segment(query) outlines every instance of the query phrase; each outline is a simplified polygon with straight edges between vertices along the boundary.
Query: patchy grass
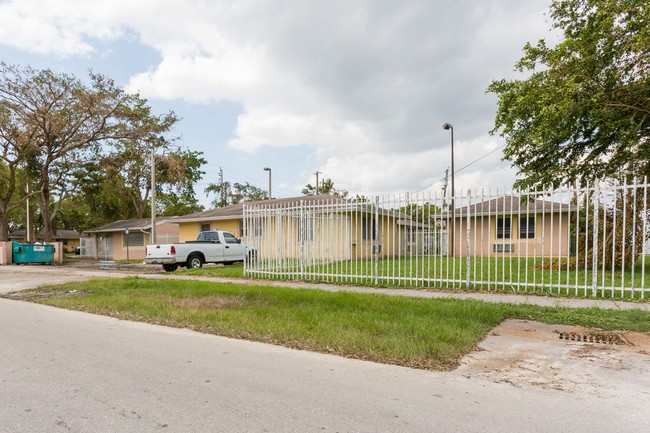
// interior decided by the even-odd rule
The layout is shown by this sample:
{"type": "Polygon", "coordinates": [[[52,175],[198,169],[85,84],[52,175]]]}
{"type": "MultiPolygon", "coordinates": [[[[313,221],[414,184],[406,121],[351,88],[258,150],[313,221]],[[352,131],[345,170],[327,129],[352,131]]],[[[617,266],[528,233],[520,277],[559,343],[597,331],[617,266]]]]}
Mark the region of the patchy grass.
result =
{"type": "Polygon", "coordinates": [[[650,313],[641,310],[625,311],[537,307],[448,299],[425,299],[325,291],[176,280],[148,280],[136,278],[98,280],[46,287],[17,293],[21,298],[40,303],[127,319],[190,329],[223,336],[265,342],[293,348],[424,369],[445,370],[455,366],[461,357],[473,349],[489,330],[506,318],[519,318],[559,324],[575,324],[612,330],[621,329],[650,333],[650,313]]]}
{"type": "Polygon", "coordinates": [[[437,288],[467,290],[482,290],[573,297],[610,298],[644,301],[650,300],[650,292],[645,295],[641,289],[650,287],[650,260],[638,260],[633,270],[621,270],[598,267],[595,279],[592,267],[574,269],[565,261],[551,260],[543,257],[527,258],[506,254],[499,257],[462,257],[421,256],[357,260],[307,263],[303,268],[297,261],[260,260],[251,271],[250,276],[273,279],[298,279],[312,281],[369,286],[421,288],[437,288]],[[597,287],[596,292],[591,291],[593,286],[597,287]]]}
{"type": "Polygon", "coordinates": [[[234,263],[236,264],[226,266],[224,265],[205,264],[203,268],[193,269],[180,268],[174,272],[181,275],[191,275],[198,276],[217,277],[240,278],[244,277],[243,264],[239,263],[234,263]]]}
{"type": "MultiPolygon", "coordinates": [[[[378,277],[374,278],[375,262],[371,260],[343,261],[330,263],[312,264],[301,269],[297,262],[279,264],[273,261],[260,261],[250,275],[255,278],[274,280],[299,280],[374,287],[386,287],[422,289],[450,289],[470,291],[487,291],[533,295],[601,299],[621,299],[629,301],[650,302],[650,292],[644,295],[639,288],[650,288],[650,260],[638,261],[634,271],[607,270],[600,269],[596,281],[597,289],[594,294],[592,289],[593,277],[592,269],[567,269],[565,264],[558,267],[556,263],[544,258],[530,259],[512,257],[470,258],[469,267],[470,282],[475,280],[483,282],[466,284],[468,266],[466,258],[416,256],[409,257],[379,259],[376,266],[378,277]],[[283,275],[278,271],[284,266],[283,275]]],[[[244,278],[243,265],[239,263],[230,266],[206,265],[200,269],[178,269],[177,273],[185,275],[244,278]]]]}

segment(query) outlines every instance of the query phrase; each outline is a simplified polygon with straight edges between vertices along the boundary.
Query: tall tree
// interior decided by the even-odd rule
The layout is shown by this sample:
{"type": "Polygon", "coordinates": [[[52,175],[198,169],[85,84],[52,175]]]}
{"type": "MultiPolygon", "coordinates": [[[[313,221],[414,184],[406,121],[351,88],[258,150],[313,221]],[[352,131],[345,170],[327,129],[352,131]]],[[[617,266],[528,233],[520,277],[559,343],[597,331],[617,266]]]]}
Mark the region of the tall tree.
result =
{"type": "Polygon", "coordinates": [[[28,157],[37,151],[36,144],[36,128],[25,123],[19,114],[21,101],[7,98],[3,95],[12,93],[12,85],[4,79],[4,75],[0,75],[0,240],[8,240],[8,236],[10,213],[21,205],[32,196],[41,192],[32,190],[31,194],[25,194],[23,188],[28,183],[27,174],[24,169],[28,157]]]}
{"type": "Polygon", "coordinates": [[[136,95],[129,95],[116,86],[113,81],[101,75],[90,73],[88,86],[71,75],[54,73],[50,70],[36,70],[29,67],[21,68],[0,63],[0,97],[4,111],[8,112],[13,130],[22,134],[21,142],[26,154],[21,161],[28,173],[32,176],[38,196],[39,210],[43,220],[43,232],[46,240],[51,240],[54,231],[52,224],[61,202],[78,187],[82,177],[79,172],[84,163],[97,155],[101,144],[111,140],[126,139],[142,139],[154,133],[165,132],[175,121],[175,117],[171,117],[169,122],[160,122],[144,116],[139,108],[143,101],[136,95]]]}
{"type": "Polygon", "coordinates": [[[408,215],[411,221],[419,222],[429,224],[435,224],[439,221],[442,209],[430,202],[423,202],[422,204],[412,203],[399,208],[399,212],[403,214],[408,215]]]}
{"type": "Polygon", "coordinates": [[[550,7],[551,27],[563,31],[564,40],[551,48],[542,39],[535,45],[525,44],[523,57],[516,63],[515,71],[530,73],[528,79],[492,81],[487,91],[498,95],[498,108],[493,133],[500,133],[506,140],[505,157],[518,167],[521,178],[516,184],[521,187],[533,187],[576,182],[583,184],[599,178],[614,176],[622,172],[629,175],[650,176],[650,2],[635,0],[555,0],[550,7]]]}
{"type": "Polygon", "coordinates": [[[246,202],[263,200],[268,198],[268,191],[250,184],[249,182],[241,183],[235,182],[233,185],[232,204],[236,204],[246,202]]]}
{"type": "Polygon", "coordinates": [[[216,208],[220,208],[225,207],[232,204],[232,187],[231,183],[227,181],[216,183],[211,183],[206,187],[204,191],[207,197],[211,193],[217,194],[215,198],[211,203],[212,207],[216,208]]]}
{"type": "MultiPolygon", "coordinates": [[[[349,192],[345,190],[339,190],[335,188],[334,183],[330,178],[325,178],[327,179],[323,179],[321,185],[318,186],[318,194],[331,195],[343,198],[347,197],[349,192]]],[[[302,193],[304,195],[316,195],[316,186],[314,185],[308,184],[303,188],[302,193]]]]}
{"type": "Polygon", "coordinates": [[[207,162],[202,156],[204,152],[176,149],[163,156],[157,169],[159,176],[157,176],[157,195],[156,202],[161,214],[165,216],[189,214],[203,210],[203,206],[199,204],[193,187],[202,177],[205,173],[200,168],[207,162]]]}
{"type": "Polygon", "coordinates": [[[155,152],[156,180],[156,191],[160,196],[156,206],[165,213],[164,206],[174,206],[180,211],[184,207],[183,202],[189,208],[193,208],[198,205],[195,196],[194,185],[205,173],[199,169],[207,162],[202,156],[202,152],[179,149],[174,148],[167,140],[154,139],[156,140],[122,140],[116,143],[112,151],[102,162],[102,168],[109,173],[110,177],[119,179],[118,187],[122,196],[128,200],[135,212],[131,217],[142,218],[149,212],[151,196],[151,169],[152,145],[155,152]],[[172,199],[171,195],[177,196],[172,199]]]}
{"type": "Polygon", "coordinates": [[[216,208],[218,208],[241,203],[266,199],[268,196],[268,191],[250,184],[249,182],[241,183],[236,182],[233,184],[225,180],[224,182],[215,184],[211,183],[205,189],[206,196],[207,195],[214,192],[217,196],[211,204],[216,208]]]}

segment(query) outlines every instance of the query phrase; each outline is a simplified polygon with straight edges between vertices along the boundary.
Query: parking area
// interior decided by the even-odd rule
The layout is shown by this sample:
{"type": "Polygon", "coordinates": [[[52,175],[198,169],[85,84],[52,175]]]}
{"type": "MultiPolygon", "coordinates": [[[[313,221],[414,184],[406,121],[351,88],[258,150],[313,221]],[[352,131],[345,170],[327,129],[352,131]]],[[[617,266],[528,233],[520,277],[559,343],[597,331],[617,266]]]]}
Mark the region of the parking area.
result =
{"type": "Polygon", "coordinates": [[[133,273],[125,269],[105,270],[101,270],[98,261],[84,261],[80,260],[64,265],[10,265],[0,266],[0,294],[37,287],[43,285],[89,280],[95,278],[107,278],[124,277],[133,273]]]}

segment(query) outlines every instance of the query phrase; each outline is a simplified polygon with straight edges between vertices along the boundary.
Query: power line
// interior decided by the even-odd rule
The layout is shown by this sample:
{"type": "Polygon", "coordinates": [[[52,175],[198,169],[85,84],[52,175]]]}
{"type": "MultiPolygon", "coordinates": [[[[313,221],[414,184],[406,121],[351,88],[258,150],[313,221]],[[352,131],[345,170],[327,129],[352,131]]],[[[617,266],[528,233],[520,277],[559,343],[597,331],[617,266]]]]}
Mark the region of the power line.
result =
{"type": "MultiPolygon", "coordinates": [[[[485,158],[505,146],[505,143],[487,153],[471,162],[461,168],[457,170],[455,170],[454,174],[456,174],[485,158]]],[[[444,177],[439,180],[431,184],[414,191],[416,193],[421,191],[445,180],[447,178],[445,177],[444,177]]]]}
{"type": "MultiPolygon", "coordinates": [[[[209,163],[205,166],[214,168],[218,167],[224,170],[237,176],[230,176],[236,180],[245,180],[250,181],[254,186],[259,187],[263,189],[268,188],[268,184],[264,185],[266,181],[260,181],[260,180],[247,175],[236,171],[224,166],[219,166],[209,163]]],[[[275,185],[274,183],[273,188],[274,192],[280,191],[290,196],[294,196],[296,195],[295,191],[289,191],[275,185]]],[[[200,182],[195,185],[208,185],[212,182],[200,182]]],[[[221,180],[219,177],[217,181],[221,180]]]]}

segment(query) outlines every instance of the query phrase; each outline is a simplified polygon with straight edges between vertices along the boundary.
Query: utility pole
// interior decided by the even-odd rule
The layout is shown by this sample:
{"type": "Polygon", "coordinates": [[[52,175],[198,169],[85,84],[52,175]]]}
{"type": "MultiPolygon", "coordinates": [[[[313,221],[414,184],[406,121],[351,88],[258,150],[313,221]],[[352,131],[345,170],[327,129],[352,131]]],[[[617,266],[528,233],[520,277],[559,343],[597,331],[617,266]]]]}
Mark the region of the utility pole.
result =
{"type": "Polygon", "coordinates": [[[315,195],[318,195],[319,193],[319,173],[322,173],[318,171],[315,172],[316,178],[316,184],[315,195]]]}
{"type": "Polygon", "coordinates": [[[150,243],[155,245],[156,241],[156,178],[155,155],[155,146],[152,141],[151,158],[151,236],[150,243]]]}
{"type": "MultiPolygon", "coordinates": [[[[32,233],[31,213],[30,206],[30,201],[29,197],[26,201],[26,243],[30,243],[32,239],[31,233],[32,233]]],[[[30,193],[30,188],[28,183],[26,186],[26,190],[28,197],[30,193]]]]}
{"type": "Polygon", "coordinates": [[[223,171],[221,166],[220,168],[220,172],[219,176],[220,176],[221,197],[221,202],[224,207],[227,205],[227,192],[225,188],[223,177],[223,171]]]}

